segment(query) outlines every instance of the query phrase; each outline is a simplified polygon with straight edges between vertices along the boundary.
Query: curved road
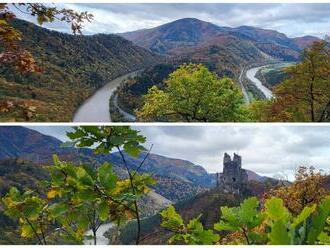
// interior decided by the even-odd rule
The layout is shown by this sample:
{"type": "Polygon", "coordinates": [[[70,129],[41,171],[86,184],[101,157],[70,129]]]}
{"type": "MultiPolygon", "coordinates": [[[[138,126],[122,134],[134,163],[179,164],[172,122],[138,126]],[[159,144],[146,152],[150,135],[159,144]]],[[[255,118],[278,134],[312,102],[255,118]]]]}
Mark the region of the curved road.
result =
{"type": "Polygon", "coordinates": [[[241,69],[241,74],[240,72],[239,81],[238,79],[240,86],[241,84],[241,89],[246,103],[250,103],[250,99],[245,87],[242,80],[243,80],[243,76],[245,72],[245,71],[242,67],[241,69]]]}
{"type": "Polygon", "coordinates": [[[113,103],[115,107],[119,112],[127,121],[134,122],[136,121],[136,117],[133,115],[127,112],[120,108],[119,104],[118,103],[118,96],[116,93],[113,100],[113,103]]]}
{"type": "Polygon", "coordinates": [[[262,83],[259,79],[255,77],[257,72],[264,67],[268,66],[267,65],[265,66],[261,66],[252,68],[246,71],[246,77],[255,84],[258,89],[264,94],[267,99],[269,99],[273,97],[273,95],[270,89],[269,89],[265,86],[262,83]]]}
{"type": "Polygon", "coordinates": [[[109,100],[114,92],[121,83],[127,78],[135,76],[139,71],[135,71],[136,72],[129,73],[123,76],[117,78],[111,81],[99,89],[80,106],[74,115],[73,122],[111,122],[111,118],[109,108],[109,100]]]}

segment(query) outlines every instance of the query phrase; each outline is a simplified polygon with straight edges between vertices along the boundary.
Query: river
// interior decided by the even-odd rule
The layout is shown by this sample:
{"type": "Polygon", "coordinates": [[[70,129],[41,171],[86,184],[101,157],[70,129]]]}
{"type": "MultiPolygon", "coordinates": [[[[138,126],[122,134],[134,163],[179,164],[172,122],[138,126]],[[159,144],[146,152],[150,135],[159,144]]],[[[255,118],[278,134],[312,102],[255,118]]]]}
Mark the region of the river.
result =
{"type": "MultiPolygon", "coordinates": [[[[98,90],[81,105],[75,113],[73,120],[73,122],[111,122],[111,119],[109,107],[109,100],[119,85],[123,83],[123,81],[130,77],[136,76],[139,71],[136,71],[117,78],[111,81],[98,90]]],[[[263,92],[267,99],[269,99],[273,96],[271,90],[264,86],[261,81],[257,78],[255,76],[258,71],[265,66],[258,66],[250,69],[246,71],[246,77],[252,82],[263,92]]],[[[115,98],[115,106],[119,109],[120,113],[124,115],[129,121],[135,121],[135,116],[132,115],[119,108],[117,101],[115,98]]],[[[246,102],[249,102],[249,98],[242,84],[242,88],[246,102]]],[[[241,80],[242,72],[240,76],[240,82],[241,80]]]]}
{"type": "Polygon", "coordinates": [[[260,67],[255,67],[248,70],[247,69],[246,76],[247,78],[254,83],[259,90],[264,94],[267,99],[273,98],[272,97],[273,95],[270,89],[269,89],[265,86],[262,83],[259,79],[255,77],[257,72],[262,68],[266,66],[258,66],[260,67]]]}
{"type": "MultiPolygon", "coordinates": [[[[109,244],[109,240],[103,235],[114,225],[110,223],[106,223],[108,224],[102,224],[97,231],[96,235],[97,239],[97,245],[107,245],[109,244]]],[[[94,241],[93,239],[89,240],[85,239],[87,240],[84,240],[84,244],[87,245],[94,245],[94,241]]],[[[92,230],[88,230],[85,235],[90,236],[88,235],[93,235],[93,234],[92,230]]]]}
{"type": "Polygon", "coordinates": [[[111,119],[109,107],[109,100],[119,85],[125,80],[130,77],[135,76],[138,72],[136,71],[117,78],[111,81],[99,89],[80,106],[74,115],[73,122],[111,122],[111,119]]]}

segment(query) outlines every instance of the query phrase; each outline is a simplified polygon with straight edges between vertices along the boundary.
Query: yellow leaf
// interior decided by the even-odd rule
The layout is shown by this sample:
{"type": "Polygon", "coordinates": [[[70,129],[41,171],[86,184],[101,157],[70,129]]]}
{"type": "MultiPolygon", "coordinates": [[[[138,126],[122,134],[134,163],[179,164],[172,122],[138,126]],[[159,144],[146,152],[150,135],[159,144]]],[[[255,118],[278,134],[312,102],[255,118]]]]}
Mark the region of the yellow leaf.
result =
{"type": "Polygon", "coordinates": [[[57,194],[58,193],[57,190],[53,189],[52,188],[49,192],[48,190],[47,197],[48,199],[52,199],[55,198],[55,197],[57,194]]]}
{"type": "Polygon", "coordinates": [[[21,236],[27,238],[29,238],[33,236],[33,229],[28,225],[23,225],[21,229],[21,236]]]}

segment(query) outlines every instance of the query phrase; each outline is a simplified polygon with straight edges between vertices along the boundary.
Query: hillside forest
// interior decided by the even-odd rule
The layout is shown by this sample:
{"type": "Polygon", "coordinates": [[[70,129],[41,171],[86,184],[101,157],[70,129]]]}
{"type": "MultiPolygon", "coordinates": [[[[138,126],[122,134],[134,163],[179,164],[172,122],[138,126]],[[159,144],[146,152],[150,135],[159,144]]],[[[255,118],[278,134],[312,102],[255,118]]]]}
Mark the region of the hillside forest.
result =
{"type": "MultiPolygon", "coordinates": [[[[161,207],[153,214],[145,214],[152,210],[145,208],[154,204],[146,199],[160,181],[144,170],[151,155],[152,146],[147,150],[144,145],[146,138],[137,131],[127,126],[77,126],[67,133],[69,141],[56,148],[60,156],[53,154],[53,160],[35,167],[23,157],[5,161],[0,174],[1,195],[0,216],[1,225],[0,230],[1,234],[0,243],[5,244],[75,244],[98,243],[97,230],[109,222],[113,226],[107,234],[110,244],[243,244],[249,245],[258,244],[296,245],[301,244],[329,244],[330,226],[330,177],[313,167],[300,166],[296,173],[295,179],[292,183],[285,180],[276,180],[250,181],[246,188],[238,193],[228,193],[217,186],[197,193],[193,196],[174,204],[169,202],[161,207]],[[105,159],[112,151],[116,151],[122,174],[117,172],[118,167],[107,159],[101,163],[95,163],[97,157],[105,159]],[[18,169],[22,173],[27,173],[26,181],[15,180],[20,174],[10,172],[18,169]],[[76,163],[75,158],[84,154],[84,163],[76,163]],[[128,161],[141,155],[141,159],[132,164],[128,161]]],[[[48,136],[42,136],[25,128],[7,128],[8,135],[15,131],[35,138],[34,145],[29,148],[38,151],[42,142],[50,142],[54,148],[58,141],[48,136]]]]}
{"type": "Polygon", "coordinates": [[[329,44],[327,40],[311,36],[291,38],[277,31],[245,26],[233,28],[219,26],[193,18],[184,18],[150,29],[139,30],[127,33],[83,35],[83,23],[94,22],[92,13],[74,11],[69,9],[51,8],[42,4],[0,4],[1,32],[0,62],[0,121],[72,121],[78,109],[99,89],[121,76],[138,71],[138,76],[131,77],[124,81],[113,95],[109,93],[106,103],[109,109],[111,121],[127,121],[127,115],[130,121],[215,122],[325,122],[329,121],[330,101],[329,70],[329,44]],[[56,21],[72,27],[72,34],[53,31],[16,18],[12,8],[23,10],[42,24],[56,21]],[[263,67],[256,74],[266,91],[271,92],[271,98],[247,76],[250,68],[266,66],[267,70],[263,67]]]}

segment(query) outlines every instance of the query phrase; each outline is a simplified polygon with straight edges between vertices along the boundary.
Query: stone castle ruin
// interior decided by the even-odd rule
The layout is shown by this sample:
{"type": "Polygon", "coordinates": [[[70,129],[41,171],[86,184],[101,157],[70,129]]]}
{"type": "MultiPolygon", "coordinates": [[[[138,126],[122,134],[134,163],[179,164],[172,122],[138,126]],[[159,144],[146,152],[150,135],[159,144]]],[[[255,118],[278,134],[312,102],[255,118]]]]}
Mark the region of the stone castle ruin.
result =
{"type": "Polygon", "coordinates": [[[223,163],[223,172],[221,173],[217,173],[217,187],[221,188],[222,189],[226,192],[234,193],[239,194],[241,191],[246,185],[248,181],[248,175],[246,171],[247,170],[242,169],[242,157],[234,153],[233,159],[226,153],[224,154],[223,163]]]}

